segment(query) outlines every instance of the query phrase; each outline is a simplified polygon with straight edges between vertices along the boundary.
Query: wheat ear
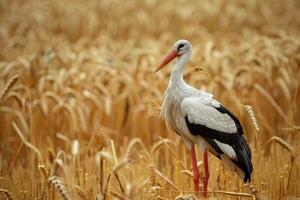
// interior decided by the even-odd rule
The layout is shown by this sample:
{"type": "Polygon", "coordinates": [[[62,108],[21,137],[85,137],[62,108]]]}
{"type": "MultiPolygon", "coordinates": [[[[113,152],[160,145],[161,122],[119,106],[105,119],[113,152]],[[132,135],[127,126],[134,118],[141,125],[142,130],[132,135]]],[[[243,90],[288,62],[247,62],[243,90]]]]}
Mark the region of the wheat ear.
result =
{"type": "Polygon", "coordinates": [[[71,200],[71,199],[65,186],[64,183],[55,176],[50,176],[48,180],[51,185],[56,189],[64,200],[71,200]]]}
{"type": "Polygon", "coordinates": [[[249,105],[244,105],[244,107],[246,111],[250,118],[253,125],[256,130],[257,131],[259,131],[260,130],[258,125],[257,120],[255,116],[255,113],[253,107],[249,105]]]}
{"type": "Polygon", "coordinates": [[[9,89],[12,88],[12,87],[16,82],[19,78],[19,77],[18,75],[14,75],[6,84],[0,95],[0,101],[2,100],[4,96],[8,93],[9,89]]]}
{"type": "Polygon", "coordinates": [[[76,192],[81,199],[86,200],[87,199],[86,196],[85,192],[83,191],[79,185],[76,185],[74,188],[76,192]]]}
{"type": "Polygon", "coordinates": [[[13,200],[12,194],[6,189],[0,188],[0,194],[3,194],[5,200],[13,200]]]}
{"type": "Polygon", "coordinates": [[[15,122],[12,123],[13,127],[18,135],[26,146],[32,150],[37,154],[39,161],[42,161],[42,157],[41,153],[36,147],[26,140],[26,139],[22,132],[19,128],[15,122]]]}
{"type": "Polygon", "coordinates": [[[174,199],[177,200],[197,200],[197,197],[194,196],[190,194],[186,195],[182,195],[182,194],[178,196],[174,199]]]}
{"type": "Polygon", "coordinates": [[[271,142],[275,142],[277,143],[290,152],[293,157],[296,157],[295,149],[292,147],[293,146],[281,138],[277,136],[274,136],[272,137],[267,141],[266,145],[270,144],[271,142]]]}

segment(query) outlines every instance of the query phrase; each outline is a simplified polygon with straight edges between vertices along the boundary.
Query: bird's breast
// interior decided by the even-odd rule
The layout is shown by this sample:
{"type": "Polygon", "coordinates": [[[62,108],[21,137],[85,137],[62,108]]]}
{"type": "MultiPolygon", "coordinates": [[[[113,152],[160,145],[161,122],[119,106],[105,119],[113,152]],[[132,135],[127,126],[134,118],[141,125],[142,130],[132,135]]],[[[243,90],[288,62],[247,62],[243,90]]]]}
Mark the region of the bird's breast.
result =
{"type": "Polygon", "coordinates": [[[166,91],[162,107],[161,114],[165,121],[167,126],[174,131],[182,136],[184,136],[188,134],[188,130],[185,122],[184,117],[181,111],[181,104],[183,100],[185,97],[185,95],[175,89],[167,91],[166,91]]]}

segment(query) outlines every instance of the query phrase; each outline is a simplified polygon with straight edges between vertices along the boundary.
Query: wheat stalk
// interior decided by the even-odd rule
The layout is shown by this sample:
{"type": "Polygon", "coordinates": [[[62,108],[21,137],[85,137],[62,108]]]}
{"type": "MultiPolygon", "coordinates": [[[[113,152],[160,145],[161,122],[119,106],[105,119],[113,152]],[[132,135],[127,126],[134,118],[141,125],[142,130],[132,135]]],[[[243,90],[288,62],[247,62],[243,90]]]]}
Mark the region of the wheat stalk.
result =
{"type": "Polygon", "coordinates": [[[96,196],[96,200],[104,200],[104,198],[102,194],[97,194],[96,196]]]}
{"type": "Polygon", "coordinates": [[[15,122],[13,122],[12,125],[18,135],[22,141],[25,145],[36,153],[38,157],[39,161],[42,161],[42,157],[41,153],[36,147],[26,140],[25,136],[23,134],[15,122]]]}
{"type": "Polygon", "coordinates": [[[254,88],[262,94],[269,102],[275,109],[278,113],[285,121],[286,122],[288,122],[289,121],[286,115],[282,109],[276,102],[272,96],[260,85],[256,83],[255,82],[254,88]]]}
{"type": "Polygon", "coordinates": [[[26,99],[20,94],[16,92],[12,91],[6,94],[5,95],[6,100],[9,101],[10,99],[11,98],[17,101],[18,102],[20,107],[24,107],[26,99]]]}
{"type": "Polygon", "coordinates": [[[109,174],[107,178],[106,184],[104,190],[104,199],[106,199],[106,195],[107,195],[108,188],[112,174],[116,177],[117,181],[122,192],[124,193],[124,188],[119,177],[117,172],[122,168],[128,163],[128,159],[126,158],[123,159],[119,162],[113,166],[112,172],[110,173],[109,174]]]}
{"type": "Polygon", "coordinates": [[[255,118],[255,113],[253,108],[251,107],[253,106],[248,105],[244,105],[244,107],[250,118],[252,123],[256,130],[257,131],[259,131],[259,128],[256,117],[255,118]]]}
{"type": "Polygon", "coordinates": [[[142,139],[134,138],[130,141],[130,142],[127,149],[125,153],[125,158],[126,156],[129,160],[134,157],[133,154],[134,156],[133,152],[133,148],[137,145],[140,145],[142,147],[143,151],[147,157],[148,161],[149,159],[150,161],[151,157],[145,146],[141,140],[142,139]]]}
{"type": "Polygon", "coordinates": [[[155,170],[156,175],[158,175],[158,177],[159,177],[167,183],[174,189],[177,191],[179,190],[177,186],[168,178],[159,171],[156,169],[155,170]]]}
{"type": "Polygon", "coordinates": [[[1,91],[0,96],[0,102],[8,92],[10,88],[12,88],[15,83],[16,83],[19,78],[19,75],[15,75],[10,79],[9,80],[6,84],[3,90],[1,91]]]}
{"type": "Polygon", "coordinates": [[[198,198],[193,195],[189,194],[187,195],[180,195],[175,198],[175,200],[197,200],[198,198]]]}
{"type": "Polygon", "coordinates": [[[118,163],[118,159],[116,153],[115,145],[113,140],[110,140],[111,150],[112,148],[113,158],[116,165],[118,163]]]}
{"type": "Polygon", "coordinates": [[[20,155],[23,145],[23,141],[19,146],[16,153],[13,158],[9,166],[10,166],[8,172],[8,174],[11,174],[13,167],[14,167],[17,160],[20,155]]]}
{"type": "Polygon", "coordinates": [[[114,165],[112,170],[115,174],[117,172],[126,165],[129,161],[127,157],[126,157],[120,161],[115,165],[114,165]]]}
{"type": "Polygon", "coordinates": [[[22,113],[21,111],[12,109],[12,108],[4,106],[2,106],[1,108],[0,106],[0,111],[2,112],[11,113],[15,114],[19,120],[20,123],[22,128],[23,128],[25,135],[28,135],[30,130],[25,118],[25,117],[22,113]]]}
{"type": "Polygon", "coordinates": [[[113,161],[113,157],[110,152],[104,150],[100,150],[102,151],[97,152],[95,158],[96,156],[95,160],[96,158],[96,163],[98,166],[102,158],[108,159],[107,160],[112,162],[113,161]]]}
{"type": "Polygon", "coordinates": [[[154,200],[159,198],[159,194],[160,186],[154,186],[150,187],[150,188],[147,192],[150,199],[153,200],[154,200]]]}
{"type": "Polygon", "coordinates": [[[174,142],[168,139],[167,139],[163,138],[165,139],[160,139],[159,141],[154,144],[153,145],[151,149],[151,152],[152,154],[162,146],[168,144],[174,144],[174,142]]]}
{"type": "Polygon", "coordinates": [[[246,197],[250,197],[255,199],[255,196],[251,194],[239,192],[224,191],[214,191],[211,193],[223,194],[233,196],[246,197]]]}
{"type": "Polygon", "coordinates": [[[52,148],[48,148],[47,152],[48,152],[47,156],[48,154],[48,160],[50,163],[54,163],[53,162],[55,158],[55,156],[52,150],[50,149],[52,148]]]}
{"type": "Polygon", "coordinates": [[[50,173],[48,169],[43,165],[38,165],[38,167],[42,172],[42,173],[46,179],[47,180],[48,180],[50,173]]]}
{"type": "Polygon", "coordinates": [[[50,176],[48,180],[48,181],[59,193],[64,200],[71,200],[71,199],[65,186],[64,183],[55,176],[50,176]]]}
{"type": "Polygon", "coordinates": [[[59,167],[63,167],[64,163],[62,159],[59,157],[64,153],[63,151],[59,151],[56,156],[54,161],[53,164],[51,171],[50,176],[53,176],[54,177],[58,175],[58,169],[59,167]]]}
{"type": "Polygon", "coordinates": [[[296,157],[296,153],[294,148],[292,147],[293,146],[281,138],[277,136],[275,136],[271,137],[266,143],[266,146],[272,143],[273,142],[277,143],[285,149],[289,151],[293,157],[296,157]]]}
{"type": "Polygon", "coordinates": [[[73,140],[72,145],[71,152],[74,157],[76,157],[79,151],[79,147],[80,145],[78,140],[73,140]]]}
{"type": "Polygon", "coordinates": [[[121,200],[127,200],[129,199],[124,196],[115,191],[111,191],[111,194],[121,200]]]}
{"type": "Polygon", "coordinates": [[[87,198],[86,199],[86,194],[81,188],[79,185],[76,185],[74,188],[76,192],[81,199],[86,200],[87,198]]]}
{"type": "Polygon", "coordinates": [[[156,178],[155,169],[153,165],[150,165],[149,168],[149,179],[152,186],[155,186],[156,184],[156,178]]]}
{"type": "Polygon", "coordinates": [[[3,195],[5,200],[13,200],[12,194],[6,189],[0,188],[0,194],[2,194],[3,195]]]}
{"type": "Polygon", "coordinates": [[[162,146],[164,146],[170,151],[172,156],[177,160],[182,168],[186,168],[185,167],[182,163],[178,158],[175,152],[171,147],[169,144],[173,144],[175,143],[169,140],[170,139],[160,138],[160,140],[152,146],[151,151],[152,154],[162,146]]]}

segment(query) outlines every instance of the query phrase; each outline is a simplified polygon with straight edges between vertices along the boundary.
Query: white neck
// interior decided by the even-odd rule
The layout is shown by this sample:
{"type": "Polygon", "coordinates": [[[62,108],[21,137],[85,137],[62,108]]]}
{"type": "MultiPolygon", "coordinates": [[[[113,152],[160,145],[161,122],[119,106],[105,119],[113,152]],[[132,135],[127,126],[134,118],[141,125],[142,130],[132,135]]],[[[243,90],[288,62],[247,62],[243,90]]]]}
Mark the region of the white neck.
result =
{"type": "Polygon", "coordinates": [[[184,68],[189,59],[191,55],[191,51],[189,51],[183,54],[184,55],[179,56],[175,65],[173,68],[170,79],[169,86],[176,85],[184,82],[183,77],[184,68]]]}

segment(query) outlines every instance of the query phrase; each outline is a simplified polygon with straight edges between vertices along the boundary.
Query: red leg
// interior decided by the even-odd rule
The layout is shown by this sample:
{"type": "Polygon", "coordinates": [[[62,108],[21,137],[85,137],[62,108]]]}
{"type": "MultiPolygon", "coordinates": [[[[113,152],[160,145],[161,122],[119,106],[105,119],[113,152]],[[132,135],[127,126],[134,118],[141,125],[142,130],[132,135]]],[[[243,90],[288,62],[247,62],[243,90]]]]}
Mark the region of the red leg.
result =
{"type": "Polygon", "coordinates": [[[192,158],[193,174],[194,188],[195,192],[199,192],[199,171],[198,169],[196,156],[194,144],[192,144],[191,153],[192,158]]]}
{"type": "Polygon", "coordinates": [[[204,152],[204,160],[203,164],[204,170],[203,183],[204,193],[204,197],[207,197],[207,192],[208,182],[210,174],[209,175],[208,161],[208,157],[207,148],[204,152]]]}

